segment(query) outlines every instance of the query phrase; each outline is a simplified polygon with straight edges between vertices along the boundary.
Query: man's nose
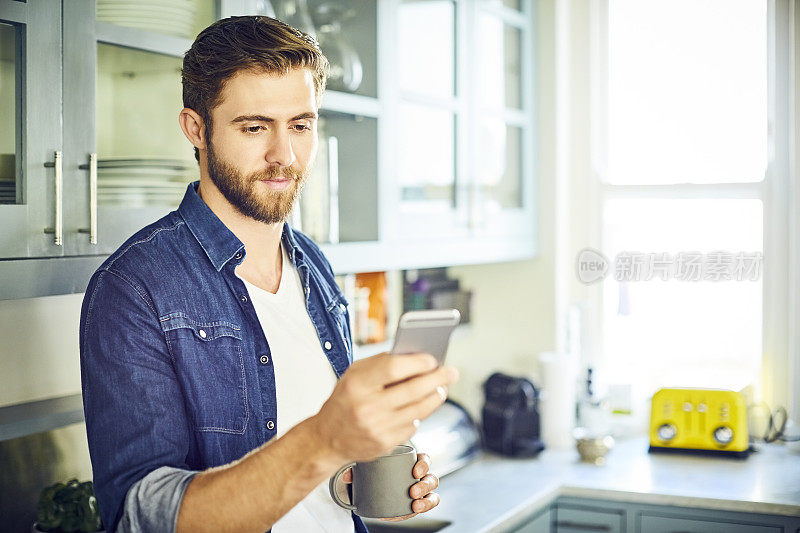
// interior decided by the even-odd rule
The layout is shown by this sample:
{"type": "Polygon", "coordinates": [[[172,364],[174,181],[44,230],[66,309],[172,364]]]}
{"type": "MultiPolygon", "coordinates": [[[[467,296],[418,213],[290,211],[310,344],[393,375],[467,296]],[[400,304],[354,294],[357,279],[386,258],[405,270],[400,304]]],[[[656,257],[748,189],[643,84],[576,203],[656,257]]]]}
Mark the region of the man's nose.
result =
{"type": "Polygon", "coordinates": [[[272,136],[267,150],[266,157],[267,162],[273,165],[277,165],[287,167],[292,165],[296,159],[292,147],[289,132],[285,131],[278,131],[272,136]]]}

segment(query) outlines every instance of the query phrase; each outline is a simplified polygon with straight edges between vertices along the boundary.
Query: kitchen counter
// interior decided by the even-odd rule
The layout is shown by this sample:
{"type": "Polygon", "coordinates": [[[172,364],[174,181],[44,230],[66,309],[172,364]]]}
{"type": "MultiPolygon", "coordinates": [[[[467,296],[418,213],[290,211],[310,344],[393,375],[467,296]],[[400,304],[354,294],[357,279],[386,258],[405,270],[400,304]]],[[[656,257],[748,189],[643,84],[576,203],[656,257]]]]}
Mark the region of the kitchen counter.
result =
{"type": "Polygon", "coordinates": [[[800,454],[780,444],[761,445],[759,450],[745,460],[717,457],[653,454],[647,453],[648,442],[645,437],[618,442],[606,457],[606,465],[598,466],[580,462],[577,450],[545,450],[536,458],[513,458],[487,453],[469,465],[443,478],[437,491],[441,497],[440,506],[417,518],[397,523],[411,526],[418,520],[450,522],[442,533],[506,531],[524,516],[531,516],[561,495],[638,503],[793,516],[800,516],[800,454]]]}

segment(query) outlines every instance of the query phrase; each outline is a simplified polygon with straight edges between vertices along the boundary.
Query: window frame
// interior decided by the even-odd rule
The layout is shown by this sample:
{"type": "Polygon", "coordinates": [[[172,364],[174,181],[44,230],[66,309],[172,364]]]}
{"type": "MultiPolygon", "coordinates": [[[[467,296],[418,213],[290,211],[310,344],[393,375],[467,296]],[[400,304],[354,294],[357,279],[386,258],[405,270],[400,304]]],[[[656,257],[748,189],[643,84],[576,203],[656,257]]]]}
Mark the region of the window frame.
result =
{"type": "MultiPolygon", "coordinates": [[[[796,98],[800,85],[800,0],[767,0],[768,130],[768,160],[764,181],[751,183],[649,185],[614,185],[604,181],[608,116],[608,7],[610,0],[593,2],[589,13],[591,28],[590,85],[590,148],[591,172],[588,193],[592,207],[590,241],[602,245],[602,218],[607,200],[623,198],[674,199],[692,198],[715,199],[760,199],[763,203],[762,337],[761,377],[753,383],[755,400],[765,400],[771,407],[786,406],[791,418],[797,421],[800,414],[800,328],[792,327],[800,318],[800,219],[797,213],[800,202],[800,176],[797,165],[797,155],[800,151],[800,118],[796,98]]],[[[598,303],[590,307],[587,319],[598,349],[592,360],[603,361],[603,290],[599,287],[590,294],[598,303]]]]}

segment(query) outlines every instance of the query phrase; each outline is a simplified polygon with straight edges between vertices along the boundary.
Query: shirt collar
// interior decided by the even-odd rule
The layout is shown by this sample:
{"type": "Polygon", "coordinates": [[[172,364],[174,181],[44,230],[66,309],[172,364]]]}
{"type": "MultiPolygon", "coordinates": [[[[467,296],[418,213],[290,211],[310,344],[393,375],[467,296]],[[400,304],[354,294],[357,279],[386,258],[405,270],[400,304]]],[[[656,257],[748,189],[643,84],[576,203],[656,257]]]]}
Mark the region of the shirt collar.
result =
{"type": "MultiPolygon", "coordinates": [[[[199,180],[189,184],[183,199],[177,210],[217,271],[221,270],[227,262],[234,258],[237,253],[244,250],[244,245],[235,235],[218,217],[198,194],[199,180]]],[[[302,261],[302,251],[298,248],[296,238],[288,223],[284,223],[282,235],[282,239],[290,259],[296,266],[298,260],[302,261]]],[[[241,258],[237,258],[240,263],[241,258]]]]}

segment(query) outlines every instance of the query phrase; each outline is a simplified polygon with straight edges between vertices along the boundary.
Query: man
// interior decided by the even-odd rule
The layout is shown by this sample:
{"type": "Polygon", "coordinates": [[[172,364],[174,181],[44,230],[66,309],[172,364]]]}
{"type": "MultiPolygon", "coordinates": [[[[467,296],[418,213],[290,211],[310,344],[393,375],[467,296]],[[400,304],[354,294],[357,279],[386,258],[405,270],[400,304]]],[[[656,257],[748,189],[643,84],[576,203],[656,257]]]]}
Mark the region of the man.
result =
{"type": "MultiPolygon", "coordinates": [[[[447,385],[458,379],[454,368],[438,367],[430,354],[399,356],[384,353],[352,364],[352,344],[345,302],[329,264],[313,241],[284,223],[308,176],[317,145],[317,113],[328,65],[313,38],[267,17],[236,17],[216,22],[199,35],[183,61],[183,106],[178,120],[200,163],[200,180],[190,185],[178,210],[136,233],[104,262],[89,282],[81,313],[81,364],[86,422],[96,493],[106,529],[113,531],[367,531],[360,518],[334,504],[327,491],[327,479],[344,463],[376,457],[412,436],[420,422],[444,402],[447,385]]],[[[438,479],[428,472],[431,460],[421,453],[412,473],[419,480],[411,489],[413,516],[438,505],[438,479]]]]}

